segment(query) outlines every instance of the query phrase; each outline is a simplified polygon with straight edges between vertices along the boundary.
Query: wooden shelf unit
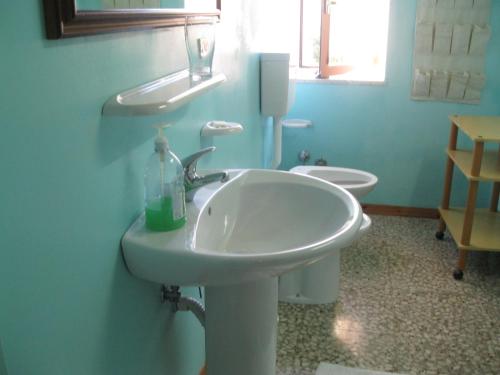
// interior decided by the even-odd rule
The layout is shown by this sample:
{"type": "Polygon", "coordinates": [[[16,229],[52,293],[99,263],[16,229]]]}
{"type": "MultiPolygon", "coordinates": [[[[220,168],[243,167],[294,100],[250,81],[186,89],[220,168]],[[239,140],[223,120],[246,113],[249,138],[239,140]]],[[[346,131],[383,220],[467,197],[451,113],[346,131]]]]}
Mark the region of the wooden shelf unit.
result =
{"type": "Polygon", "coordinates": [[[439,210],[441,218],[436,236],[441,239],[447,226],[459,250],[459,257],[457,267],[453,275],[457,279],[461,279],[464,271],[467,251],[500,251],[500,215],[498,208],[500,189],[500,148],[496,151],[484,151],[485,141],[500,144],[500,117],[474,116],[450,116],[451,124],[449,143],[447,151],[447,160],[443,198],[439,210]],[[469,181],[467,201],[465,208],[449,208],[450,201],[454,166],[457,166],[469,181]],[[489,209],[476,209],[476,201],[479,182],[493,182],[493,187],[489,209]],[[458,129],[460,130],[474,142],[473,150],[457,150],[458,129]]]}
{"type": "Polygon", "coordinates": [[[451,208],[447,210],[439,209],[440,215],[446,223],[449,231],[457,244],[457,248],[465,250],[492,251],[500,249],[500,216],[497,212],[492,212],[486,209],[476,209],[473,222],[473,229],[471,234],[470,245],[463,245],[458,242],[462,235],[465,212],[465,208],[451,208]]]}
{"type": "Polygon", "coordinates": [[[471,173],[473,161],[473,155],[471,151],[457,150],[447,150],[448,156],[452,159],[454,163],[469,180],[484,181],[489,181],[493,182],[498,181],[498,177],[500,174],[500,153],[492,151],[484,152],[480,171],[478,176],[473,176],[471,173]]]}

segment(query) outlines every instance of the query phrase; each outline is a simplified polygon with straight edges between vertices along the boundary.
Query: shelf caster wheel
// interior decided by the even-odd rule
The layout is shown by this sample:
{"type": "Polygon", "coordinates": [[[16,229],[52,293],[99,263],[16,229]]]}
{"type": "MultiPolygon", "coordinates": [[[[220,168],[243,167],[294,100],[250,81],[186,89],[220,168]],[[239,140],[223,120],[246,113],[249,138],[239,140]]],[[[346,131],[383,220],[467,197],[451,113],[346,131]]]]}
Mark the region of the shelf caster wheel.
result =
{"type": "Polygon", "coordinates": [[[463,278],[463,271],[459,269],[455,269],[457,270],[454,270],[453,274],[453,278],[456,280],[462,280],[463,278]]]}
{"type": "Polygon", "coordinates": [[[437,231],[435,235],[436,239],[441,240],[443,240],[444,236],[444,232],[440,231],[437,231]]]}

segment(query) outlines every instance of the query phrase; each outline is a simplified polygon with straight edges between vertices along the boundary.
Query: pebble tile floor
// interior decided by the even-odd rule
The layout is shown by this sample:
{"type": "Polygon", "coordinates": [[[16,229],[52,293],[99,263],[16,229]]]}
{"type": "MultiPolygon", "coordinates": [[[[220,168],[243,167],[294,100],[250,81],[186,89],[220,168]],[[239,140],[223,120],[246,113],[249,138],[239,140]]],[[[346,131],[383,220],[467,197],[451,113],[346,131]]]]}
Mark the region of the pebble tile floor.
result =
{"type": "Polygon", "coordinates": [[[500,375],[500,253],[469,252],[467,267],[463,281],[455,281],[452,276],[457,257],[455,244],[447,232],[443,241],[436,240],[434,236],[437,226],[437,220],[378,216],[372,216],[373,224],[370,232],[349,249],[342,250],[340,299],[335,304],[313,305],[279,304],[278,375],[312,375],[321,361],[352,367],[406,374],[500,375]]]}

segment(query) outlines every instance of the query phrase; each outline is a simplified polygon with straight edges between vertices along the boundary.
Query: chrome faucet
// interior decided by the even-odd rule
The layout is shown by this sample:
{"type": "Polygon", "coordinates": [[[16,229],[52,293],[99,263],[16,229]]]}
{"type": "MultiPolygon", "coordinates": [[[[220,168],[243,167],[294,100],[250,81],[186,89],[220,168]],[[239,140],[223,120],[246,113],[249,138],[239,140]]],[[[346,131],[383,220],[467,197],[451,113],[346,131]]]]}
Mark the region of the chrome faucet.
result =
{"type": "Polygon", "coordinates": [[[194,195],[197,189],[210,183],[218,181],[225,182],[229,180],[229,176],[227,172],[222,172],[210,174],[203,176],[199,176],[196,172],[197,163],[199,159],[207,153],[215,151],[216,147],[212,146],[212,147],[205,148],[197,152],[182,159],[181,163],[184,169],[184,183],[187,201],[192,201],[194,195]]]}

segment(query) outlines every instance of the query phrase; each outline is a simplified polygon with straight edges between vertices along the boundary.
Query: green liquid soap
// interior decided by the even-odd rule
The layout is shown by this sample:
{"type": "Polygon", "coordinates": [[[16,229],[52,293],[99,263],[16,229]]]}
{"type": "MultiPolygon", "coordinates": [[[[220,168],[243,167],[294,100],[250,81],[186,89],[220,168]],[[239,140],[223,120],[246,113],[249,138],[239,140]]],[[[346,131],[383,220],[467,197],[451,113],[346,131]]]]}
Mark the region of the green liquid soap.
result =
{"type": "Polygon", "coordinates": [[[146,224],[147,228],[153,231],[168,231],[177,229],[183,226],[187,218],[183,217],[175,221],[173,217],[172,197],[163,197],[163,198],[151,201],[147,206],[145,210],[146,224]]]}

